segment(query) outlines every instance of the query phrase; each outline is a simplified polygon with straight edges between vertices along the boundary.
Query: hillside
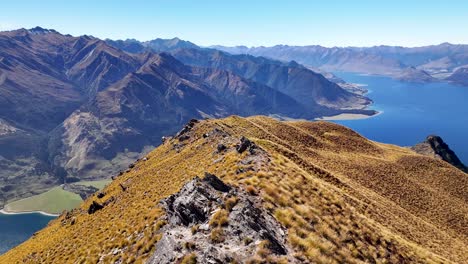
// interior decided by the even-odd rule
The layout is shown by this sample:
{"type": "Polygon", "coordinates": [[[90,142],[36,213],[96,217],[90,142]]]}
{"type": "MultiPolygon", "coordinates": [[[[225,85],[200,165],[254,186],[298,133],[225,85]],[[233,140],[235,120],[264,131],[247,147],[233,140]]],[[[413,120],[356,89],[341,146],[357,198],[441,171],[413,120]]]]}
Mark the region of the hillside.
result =
{"type": "Polygon", "coordinates": [[[326,122],[281,122],[265,117],[244,118],[234,116],[223,119],[212,119],[190,122],[174,137],[165,139],[162,145],[114,178],[113,182],[101,192],[89,198],[77,209],[63,214],[29,240],[0,257],[0,263],[107,263],[111,261],[122,263],[166,263],[171,260],[186,263],[202,263],[208,260],[236,263],[250,259],[252,264],[264,261],[272,263],[364,263],[468,263],[466,251],[468,244],[468,212],[467,201],[468,175],[442,160],[417,154],[410,149],[369,141],[346,127],[326,122]]]}
{"type": "MultiPolygon", "coordinates": [[[[268,115],[289,118],[313,119],[317,117],[350,112],[371,115],[376,111],[363,109],[372,102],[364,96],[347,91],[334,83],[298,64],[289,64],[263,58],[258,60],[251,56],[247,61],[249,73],[255,70],[255,75],[244,74],[223,64],[199,65],[211,59],[211,53],[201,53],[195,44],[177,39],[166,40],[158,39],[143,44],[133,40],[121,41],[106,41],[87,35],[76,37],[59,33],[53,29],[35,28],[0,32],[0,208],[12,201],[40,193],[60,184],[84,180],[102,179],[121,170],[159,144],[161,136],[176,132],[178,128],[192,118],[223,117],[230,115],[268,115]],[[161,51],[174,52],[188,50],[185,54],[196,56],[200,63],[187,63],[161,51]]],[[[244,56],[232,56],[224,53],[216,57],[229,58],[229,65],[240,65],[245,63],[244,56]]]]}
{"type": "Polygon", "coordinates": [[[461,85],[468,86],[468,67],[462,67],[458,69],[452,74],[448,77],[445,79],[447,80],[461,85]]]}

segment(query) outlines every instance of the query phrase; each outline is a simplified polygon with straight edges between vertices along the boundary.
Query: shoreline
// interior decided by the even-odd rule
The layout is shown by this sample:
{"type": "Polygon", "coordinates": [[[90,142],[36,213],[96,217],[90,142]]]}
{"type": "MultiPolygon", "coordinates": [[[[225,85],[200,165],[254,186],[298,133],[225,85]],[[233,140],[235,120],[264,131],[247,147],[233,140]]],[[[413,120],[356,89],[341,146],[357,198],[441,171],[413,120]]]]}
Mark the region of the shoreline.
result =
{"type": "Polygon", "coordinates": [[[332,116],[324,116],[319,118],[315,118],[314,120],[319,121],[325,121],[344,120],[358,120],[372,118],[377,116],[383,113],[383,111],[377,111],[377,113],[372,115],[358,114],[348,113],[344,113],[332,116]]]}
{"type": "Polygon", "coordinates": [[[55,217],[57,217],[61,214],[46,213],[48,212],[40,211],[25,211],[15,212],[7,211],[4,209],[0,209],[0,214],[7,215],[12,215],[29,214],[40,214],[46,216],[55,217]]]}

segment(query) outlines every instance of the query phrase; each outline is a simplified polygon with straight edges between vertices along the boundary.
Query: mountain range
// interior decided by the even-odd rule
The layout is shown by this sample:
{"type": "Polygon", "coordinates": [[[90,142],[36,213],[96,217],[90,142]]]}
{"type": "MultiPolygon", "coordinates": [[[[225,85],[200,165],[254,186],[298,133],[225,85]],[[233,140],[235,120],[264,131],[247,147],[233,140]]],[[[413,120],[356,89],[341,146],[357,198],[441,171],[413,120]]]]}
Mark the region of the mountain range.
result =
{"type": "Polygon", "coordinates": [[[269,47],[253,47],[239,46],[235,47],[213,46],[211,47],[234,54],[248,54],[256,56],[261,56],[286,61],[294,60],[306,66],[319,68],[328,71],[339,71],[354,72],[389,76],[406,81],[420,82],[443,81],[452,81],[466,86],[466,82],[460,81],[458,75],[468,67],[468,45],[456,45],[448,43],[436,45],[410,48],[395,46],[353,47],[336,47],[330,48],[319,46],[296,46],[280,45],[269,47]]]}
{"type": "Polygon", "coordinates": [[[192,43],[177,39],[167,40],[157,39],[149,42],[101,40],[91,36],[75,36],[61,34],[54,30],[37,27],[32,29],[22,29],[0,33],[0,189],[0,206],[9,201],[41,192],[55,185],[86,179],[103,178],[126,168],[131,162],[161,143],[161,137],[173,133],[183,124],[192,118],[216,118],[235,114],[244,116],[260,114],[283,118],[308,119],[342,113],[359,113],[371,115],[376,111],[365,109],[372,101],[362,95],[346,89],[315,72],[295,62],[285,62],[245,55],[232,55],[218,50],[201,48],[192,43]]]}
{"type": "Polygon", "coordinates": [[[467,263],[468,228],[468,175],[449,163],[457,165],[457,157],[439,137],[431,136],[415,148],[421,155],[410,149],[368,140],[348,128],[329,122],[282,121],[262,116],[245,118],[232,116],[221,119],[191,120],[175,136],[166,138],[163,144],[135,163],[125,173],[114,175],[112,183],[86,200],[76,209],[63,213],[42,230],[34,234],[29,240],[0,256],[0,263],[467,263]]]}

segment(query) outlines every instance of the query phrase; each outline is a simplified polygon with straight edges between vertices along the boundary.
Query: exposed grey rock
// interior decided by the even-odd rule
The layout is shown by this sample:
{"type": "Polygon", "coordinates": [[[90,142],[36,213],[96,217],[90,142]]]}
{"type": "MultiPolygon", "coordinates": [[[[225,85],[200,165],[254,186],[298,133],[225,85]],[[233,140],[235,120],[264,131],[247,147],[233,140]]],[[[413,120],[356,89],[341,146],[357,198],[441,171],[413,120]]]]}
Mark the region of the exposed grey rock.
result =
{"type": "Polygon", "coordinates": [[[248,139],[244,137],[243,136],[240,140],[240,142],[237,146],[236,149],[239,153],[243,153],[245,150],[250,149],[253,145],[253,143],[248,139]]]}
{"type": "Polygon", "coordinates": [[[184,127],[183,129],[179,131],[176,135],[176,138],[179,138],[181,140],[180,138],[187,133],[193,128],[195,124],[199,122],[199,121],[195,119],[191,119],[184,127]]]}
{"type": "Polygon", "coordinates": [[[456,155],[443,140],[441,137],[434,135],[429,135],[425,141],[414,146],[410,148],[420,154],[430,156],[439,159],[443,160],[449,163],[463,171],[468,173],[468,167],[465,166],[456,155]]]}
{"type": "Polygon", "coordinates": [[[223,144],[218,144],[217,148],[217,152],[219,153],[227,149],[227,147],[223,144]]]}
{"type": "Polygon", "coordinates": [[[88,210],[88,214],[94,214],[95,212],[104,208],[104,206],[100,204],[95,201],[94,200],[90,206],[89,206],[88,210]]]}
{"type": "Polygon", "coordinates": [[[286,244],[286,230],[262,207],[260,198],[248,194],[240,189],[227,185],[214,175],[207,173],[204,179],[196,178],[186,184],[178,193],[171,196],[161,202],[166,211],[166,219],[168,223],[161,230],[163,236],[157,243],[155,252],[149,259],[148,264],[173,263],[179,261],[186,255],[193,253],[197,256],[198,263],[227,263],[234,262],[243,263],[255,256],[257,249],[262,241],[268,241],[267,246],[272,256],[284,257],[290,262],[298,262],[286,254],[290,250],[286,244]],[[212,223],[213,218],[223,210],[228,216],[228,222],[220,226],[212,223]],[[226,199],[236,197],[237,203],[232,208],[226,207],[226,199]],[[218,232],[218,239],[212,239],[213,232],[218,232]]]}
{"type": "Polygon", "coordinates": [[[203,181],[207,183],[216,190],[222,192],[228,192],[231,188],[231,187],[227,185],[214,175],[209,173],[205,173],[205,178],[204,176],[203,181]]]}

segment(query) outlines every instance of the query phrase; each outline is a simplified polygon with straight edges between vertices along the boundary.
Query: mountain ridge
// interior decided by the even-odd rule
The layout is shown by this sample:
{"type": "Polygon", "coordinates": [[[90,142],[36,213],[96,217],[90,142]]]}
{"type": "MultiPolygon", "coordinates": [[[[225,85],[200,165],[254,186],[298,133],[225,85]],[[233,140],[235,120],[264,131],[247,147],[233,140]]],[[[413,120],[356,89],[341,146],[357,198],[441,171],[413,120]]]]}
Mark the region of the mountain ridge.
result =
{"type": "MultiPolygon", "coordinates": [[[[238,196],[239,206],[245,203],[244,196],[234,193],[224,196],[200,183],[200,192],[209,196],[220,197],[210,204],[195,192],[179,190],[195,190],[188,187],[195,176],[216,175],[222,183],[209,177],[218,190],[238,189],[256,199],[261,199],[261,208],[268,211],[286,231],[287,256],[300,263],[321,261],[338,262],[386,261],[390,263],[434,262],[439,263],[466,262],[466,246],[468,242],[466,195],[468,175],[444,161],[418,154],[409,149],[370,141],[350,129],[329,122],[280,121],[260,116],[245,118],[233,116],[224,119],[192,120],[178,133],[145,157],[134,164],[100,193],[90,197],[77,209],[64,213],[31,239],[0,257],[0,261],[35,263],[90,261],[101,263],[112,261],[142,262],[164,256],[156,248],[163,245],[170,246],[174,238],[171,234],[184,233],[171,261],[203,259],[202,251],[211,244],[216,248],[223,244],[224,233],[228,238],[238,209],[234,198],[238,196]],[[162,207],[161,200],[175,201],[173,207],[162,207]],[[182,217],[187,224],[180,224],[173,215],[182,217]],[[211,208],[206,215],[198,208],[211,208]],[[188,199],[188,193],[195,195],[188,199]]],[[[241,244],[256,255],[245,254],[257,264],[273,256],[265,237],[255,235],[252,242],[241,244]]],[[[212,256],[216,258],[225,255],[235,260],[246,261],[242,256],[232,255],[227,248],[212,256]]],[[[278,259],[269,259],[281,263],[281,253],[278,259]]],[[[238,243],[232,238],[228,243],[238,243]]]]}
{"type": "MultiPolygon", "coordinates": [[[[433,81],[438,81],[442,80],[455,71],[459,67],[465,66],[468,62],[468,45],[460,44],[460,45],[445,43],[437,45],[414,47],[384,46],[386,45],[367,47],[325,47],[317,45],[303,46],[297,46],[279,45],[268,47],[253,47],[249,48],[244,46],[236,47],[213,46],[211,47],[235,54],[249,54],[287,61],[295,60],[305,65],[313,67],[318,67],[324,70],[333,71],[346,71],[389,76],[397,79],[401,79],[401,75],[408,71],[413,67],[413,71],[417,70],[417,75],[409,80],[418,82],[421,81],[432,81],[429,79],[421,79],[425,71],[435,78],[433,81]]],[[[408,80],[408,75],[407,77],[402,80],[408,80]]]]}

